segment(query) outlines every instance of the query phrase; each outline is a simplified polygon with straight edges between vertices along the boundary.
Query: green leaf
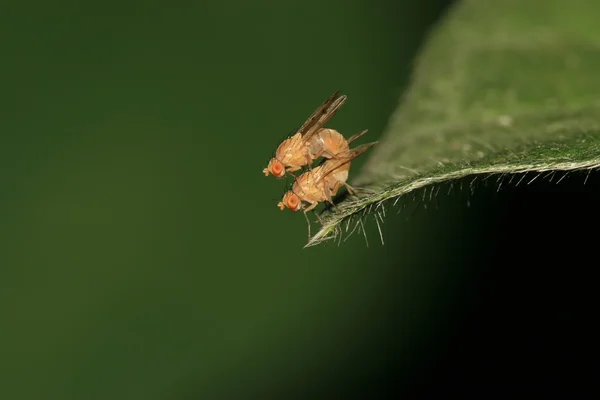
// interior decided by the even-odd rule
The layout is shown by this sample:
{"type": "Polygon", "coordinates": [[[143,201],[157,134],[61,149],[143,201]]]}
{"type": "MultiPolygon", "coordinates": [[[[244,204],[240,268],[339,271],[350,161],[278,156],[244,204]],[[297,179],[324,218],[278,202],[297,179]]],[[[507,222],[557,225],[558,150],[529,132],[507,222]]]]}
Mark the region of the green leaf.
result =
{"type": "Polygon", "coordinates": [[[436,28],[417,60],[411,84],[378,144],[370,152],[369,158],[352,184],[368,189],[367,194],[344,200],[338,206],[340,212],[327,211],[321,216],[325,223],[307,246],[333,238],[363,216],[374,212],[376,220],[384,218],[379,211],[386,203],[417,189],[469,176],[497,174],[505,175],[536,171],[545,176],[554,172],[596,168],[600,166],[600,27],[596,16],[600,15],[600,3],[596,0],[547,0],[538,2],[518,0],[469,0],[457,3],[436,28]]]}

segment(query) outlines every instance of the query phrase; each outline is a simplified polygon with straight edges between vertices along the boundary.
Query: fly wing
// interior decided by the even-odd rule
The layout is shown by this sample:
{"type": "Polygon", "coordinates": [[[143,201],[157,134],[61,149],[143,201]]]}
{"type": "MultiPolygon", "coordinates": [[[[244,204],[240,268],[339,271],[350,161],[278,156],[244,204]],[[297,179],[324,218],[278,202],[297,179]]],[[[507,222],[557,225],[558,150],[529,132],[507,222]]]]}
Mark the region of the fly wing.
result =
{"type": "Polygon", "coordinates": [[[321,175],[319,180],[322,180],[330,174],[342,166],[350,162],[356,158],[361,155],[378,142],[374,142],[370,143],[367,143],[337,154],[335,158],[329,159],[322,165],[323,171],[321,175]]]}
{"type": "Polygon", "coordinates": [[[313,113],[298,130],[303,136],[303,140],[307,141],[323,127],[335,114],[345,102],[348,96],[342,95],[340,97],[340,92],[338,91],[332,95],[318,108],[313,113]]]}
{"type": "Polygon", "coordinates": [[[357,139],[369,131],[367,130],[363,130],[363,131],[356,134],[351,137],[347,140],[348,144],[350,144],[357,139]]]}

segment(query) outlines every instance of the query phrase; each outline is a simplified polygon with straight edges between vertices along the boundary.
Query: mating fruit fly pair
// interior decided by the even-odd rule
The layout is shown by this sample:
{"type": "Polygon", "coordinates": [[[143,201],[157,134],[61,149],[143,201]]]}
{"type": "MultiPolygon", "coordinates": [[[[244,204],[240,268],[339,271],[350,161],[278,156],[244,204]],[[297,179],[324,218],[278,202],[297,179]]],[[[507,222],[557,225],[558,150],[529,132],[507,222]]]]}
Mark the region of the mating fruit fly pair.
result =
{"type": "Polygon", "coordinates": [[[283,178],[287,173],[293,176],[295,181],[291,189],[284,194],[282,201],[277,204],[282,211],[286,207],[293,211],[303,210],[308,224],[308,232],[310,240],[310,222],[306,213],[314,208],[321,202],[328,202],[337,208],[333,202],[332,198],[342,186],[346,186],[349,193],[354,194],[356,190],[346,183],[351,161],[362,154],[378,142],[369,143],[350,149],[348,145],[368,131],[366,130],[354,135],[347,140],[344,136],[335,130],[324,127],[344,103],[347,97],[336,92],[325,101],[306,121],[300,128],[297,133],[283,141],[276,150],[275,157],[271,159],[267,167],[262,172],[267,176],[271,174],[278,178],[283,178]],[[326,160],[318,166],[313,169],[312,162],[322,156],[326,160]],[[299,170],[304,166],[308,166],[309,170],[297,177],[292,173],[299,170]]]}

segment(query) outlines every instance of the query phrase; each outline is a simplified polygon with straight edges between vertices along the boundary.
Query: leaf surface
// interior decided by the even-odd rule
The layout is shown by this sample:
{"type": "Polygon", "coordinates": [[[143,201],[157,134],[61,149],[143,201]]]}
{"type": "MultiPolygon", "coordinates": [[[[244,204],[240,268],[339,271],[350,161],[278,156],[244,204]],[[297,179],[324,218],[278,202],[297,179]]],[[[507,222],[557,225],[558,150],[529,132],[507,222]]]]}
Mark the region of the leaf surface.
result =
{"type": "Polygon", "coordinates": [[[375,211],[386,203],[417,189],[469,176],[496,174],[511,175],[534,171],[544,174],[600,167],[600,27],[595,16],[600,15],[600,2],[589,0],[546,0],[542,2],[511,0],[466,0],[456,4],[434,30],[417,59],[409,88],[401,100],[377,146],[369,151],[368,160],[352,184],[367,190],[357,198],[347,198],[338,205],[340,212],[326,211],[322,216],[324,224],[307,246],[333,238],[354,219],[375,211]]]}

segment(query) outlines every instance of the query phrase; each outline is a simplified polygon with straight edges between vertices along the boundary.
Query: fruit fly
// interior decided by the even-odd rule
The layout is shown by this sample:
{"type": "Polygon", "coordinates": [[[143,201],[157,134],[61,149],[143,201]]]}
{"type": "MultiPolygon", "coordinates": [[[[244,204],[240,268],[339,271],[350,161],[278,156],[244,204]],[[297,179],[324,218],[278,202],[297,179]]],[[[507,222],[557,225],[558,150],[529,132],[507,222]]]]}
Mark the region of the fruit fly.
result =
{"type": "Polygon", "coordinates": [[[332,198],[337,192],[341,186],[345,186],[352,195],[356,190],[346,183],[351,161],[365,152],[378,142],[374,142],[358,146],[342,153],[338,153],[335,158],[329,159],[325,161],[320,165],[308,171],[297,177],[291,189],[284,194],[282,201],[278,203],[278,207],[283,211],[286,207],[293,211],[303,210],[306,219],[308,224],[308,235],[310,241],[310,222],[306,213],[313,209],[321,202],[327,201],[335,207],[332,198]],[[309,205],[307,207],[303,206],[305,202],[309,205]]]}
{"type": "Polygon", "coordinates": [[[329,159],[334,158],[339,153],[347,151],[351,142],[366,132],[364,131],[347,140],[338,131],[323,127],[335,114],[348,98],[344,95],[340,96],[339,91],[328,98],[305,122],[295,134],[282,142],[278,147],[274,157],[269,162],[267,168],[263,169],[265,176],[272,174],[278,178],[282,178],[285,174],[297,171],[307,164],[311,170],[311,165],[314,160],[322,156],[329,159]]]}

